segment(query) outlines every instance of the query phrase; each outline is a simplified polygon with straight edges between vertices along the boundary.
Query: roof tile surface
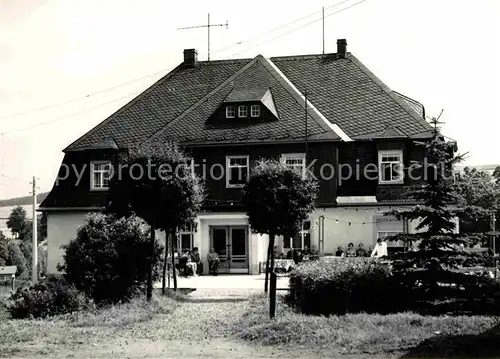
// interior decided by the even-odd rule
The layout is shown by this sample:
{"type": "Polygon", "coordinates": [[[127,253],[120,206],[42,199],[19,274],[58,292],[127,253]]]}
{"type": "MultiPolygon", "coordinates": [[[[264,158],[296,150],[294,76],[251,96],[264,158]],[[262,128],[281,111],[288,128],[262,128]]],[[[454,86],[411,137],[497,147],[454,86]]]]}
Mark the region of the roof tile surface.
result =
{"type": "MultiPolygon", "coordinates": [[[[304,124],[304,106],[296,101],[272,73],[256,58],[255,59],[202,61],[194,68],[179,66],[100,124],[65,149],[68,150],[82,150],[99,146],[104,138],[112,138],[121,149],[142,143],[153,137],[171,138],[183,142],[216,141],[261,141],[299,137],[298,128],[304,124]],[[248,126],[236,124],[233,128],[217,129],[204,126],[204,121],[232,94],[239,100],[242,95],[256,97],[270,89],[280,118],[278,122],[260,123],[248,126]]],[[[349,53],[346,59],[338,59],[334,54],[279,57],[270,59],[303,95],[306,90],[308,99],[329,122],[337,125],[352,139],[368,139],[385,132],[389,125],[398,129],[398,136],[419,137],[428,137],[430,128],[424,119],[416,101],[411,101],[388,88],[353,55],[349,53]]],[[[333,138],[332,131],[317,121],[311,119],[310,132],[311,140],[333,138]]]]}

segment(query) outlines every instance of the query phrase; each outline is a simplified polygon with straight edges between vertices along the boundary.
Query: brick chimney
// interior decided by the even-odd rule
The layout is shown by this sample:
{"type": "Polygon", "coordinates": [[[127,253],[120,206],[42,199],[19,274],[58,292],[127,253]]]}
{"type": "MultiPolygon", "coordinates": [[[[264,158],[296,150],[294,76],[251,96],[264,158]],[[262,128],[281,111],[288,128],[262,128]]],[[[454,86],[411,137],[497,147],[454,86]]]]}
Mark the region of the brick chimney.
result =
{"type": "Polygon", "coordinates": [[[184,52],[184,65],[188,67],[193,67],[197,65],[198,59],[198,54],[196,49],[185,49],[184,52]]]}
{"type": "Polygon", "coordinates": [[[338,39],[337,42],[337,58],[346,58],[347,50],[347,44],[346,39],[338,39]]]}

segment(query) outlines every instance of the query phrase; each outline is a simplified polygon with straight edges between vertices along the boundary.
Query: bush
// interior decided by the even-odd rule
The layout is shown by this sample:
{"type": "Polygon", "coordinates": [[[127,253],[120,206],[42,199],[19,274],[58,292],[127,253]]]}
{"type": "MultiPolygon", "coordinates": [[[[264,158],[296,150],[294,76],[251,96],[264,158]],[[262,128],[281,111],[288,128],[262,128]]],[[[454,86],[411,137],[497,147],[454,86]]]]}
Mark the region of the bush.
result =
{"type": "MultiPolygon", "coordinates": [[[[32,266],[32,239],[26,239],[22,240],[19,246],[21,251],[26,259],[26,263],[27,273],[31,276],[32,266]]],[[[45,276],[46,272],[47,262],[47,251],[46,246],[40,244],[38,247],[38,273],[39,277],[45,276]]]]}
{"type": "Polygon", "coordinates": [[[16,276],[18,277],[29,276],[28,268],[26,264],[26,260],[18,244],[12,243],[8,243],[8,255],[9,253],[8,265],[17,266],[16,276]]]}
{"type": "Polygon", "coordinates": [[[7,308],[12,318],[16,319],[33,318],[43,318],[56,315],[74,312],[89,308],[91,304],[84,295],[72,286],[67,284],[63,279],[57,278],[52,278],[28,288],[19,288],[9,299],[7,303],[7,308]]]}
{"type": "MultiPolygon", "coordinates": [[[[149,268],[150,249],[149,234],[149,228],[141,218],[134,216],[117,219],[113,216],[97,213],[88,215],[83,226],[79,228],[76,239],[72,240],[66,247],[66,252],[64,256],[64,265],[58,268],[64,271],[66,280],[94,300],[97,304],[112,303],[129,300],[141,290],[145,289],[149,268]]],[[[158,280],[162,249],[158,244],[155,249],[154,262],[153,280],[158,280]]]]}
{"type": "Polygon", "coordinates": [[[291,274],[290,281],[290,294],[287,301],[298,311],[307,314],[324,315],[364,312],[376,312],[383,313],[396,312],[405,307],[405,292],[402,286],[391,274],[389,266],[369,258],[345,258],[337,261],[313,261],[304,263],[296,268],[291,274]]]}

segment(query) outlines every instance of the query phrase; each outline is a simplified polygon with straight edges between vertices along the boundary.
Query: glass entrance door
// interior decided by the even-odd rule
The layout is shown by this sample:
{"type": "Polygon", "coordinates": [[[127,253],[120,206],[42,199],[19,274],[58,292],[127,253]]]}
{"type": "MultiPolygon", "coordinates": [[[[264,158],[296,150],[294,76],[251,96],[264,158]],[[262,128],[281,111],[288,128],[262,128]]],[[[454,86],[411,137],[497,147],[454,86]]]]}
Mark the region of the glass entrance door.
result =
{"type": "Polygon", "coordinates": [[[248,269],[248,239],[247,226],[235,227],[237,226],[229,227],[230,236],[231,262],[231,267],[235,269],[248,269]]]}
{"type": "Polygon", "coordinates": [[[248,226],[210,226],[210,246],[214,248],[215,252],[219,255],[220,263],[220,272],[232,273],[243,272],[248,272],[248,226]]]}

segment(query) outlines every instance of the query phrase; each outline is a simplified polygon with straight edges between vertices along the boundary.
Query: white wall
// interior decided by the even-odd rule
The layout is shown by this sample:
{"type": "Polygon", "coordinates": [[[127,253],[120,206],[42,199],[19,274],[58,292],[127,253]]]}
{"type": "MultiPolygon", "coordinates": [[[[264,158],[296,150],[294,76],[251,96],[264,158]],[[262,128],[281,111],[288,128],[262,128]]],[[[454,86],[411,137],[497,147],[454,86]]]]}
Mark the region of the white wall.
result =
{"type": "Polygon", "coordinates": [[[63,264],[63,257],[64,251],[60,246],[68,244],[70,240],[75,239],[78,227],[83,224],[87,212],[49,212],[47,218],[47,274],[57,274],[61,273],[57,269],[57,264],[63,264]]]}
{"type": "MultiPolygon", "coordinates": [[[[397,222],[396,218],[384,216],[387,211],[394,209],[404,209],[399,207],[393,207],[381,206],[375,207],[362,206],[358,207],[344,207],[317,209],[311,214],[311,245],[320,248],[319,243],[319,230],[320,216],[324,216],[324,253],[331,254],[335,252],[338,246],[346,247],[351,241],[356,247],[359,243],[363,244],[365,248],[375,244],[379,227],[378,220],[391,221],[397,222]]],[[[414,233],[414,226],[410,226],[409,233],[414,233]]]]}

